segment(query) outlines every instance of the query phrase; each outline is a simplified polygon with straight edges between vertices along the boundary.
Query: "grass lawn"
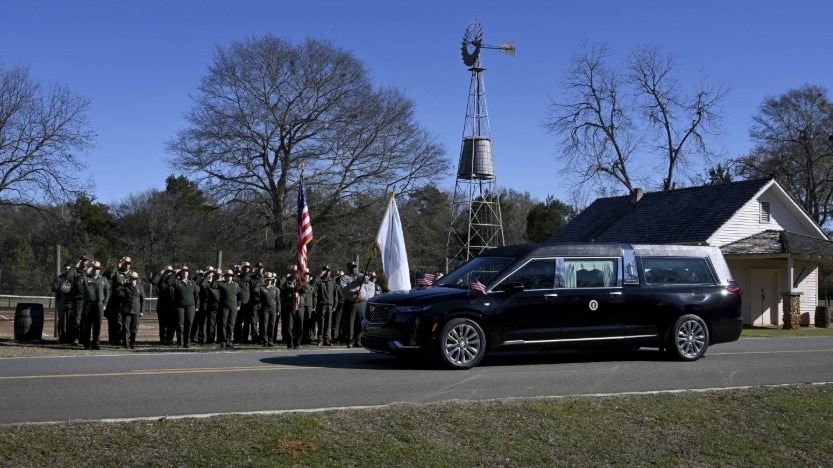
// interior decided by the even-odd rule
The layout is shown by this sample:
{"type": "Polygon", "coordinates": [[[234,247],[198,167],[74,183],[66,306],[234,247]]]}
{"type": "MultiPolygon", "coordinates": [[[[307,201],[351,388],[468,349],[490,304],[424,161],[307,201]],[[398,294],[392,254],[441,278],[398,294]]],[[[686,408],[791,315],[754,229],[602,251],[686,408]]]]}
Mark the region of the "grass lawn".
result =
{"type": "Polygon", "coordinates": [[[238,416],[115,423],[92,422],[39,425],[12,425],[0,427],[0,466],[19,467],[144,466],[225,466],[398,467],[663,466],[829,466],[833,455],[833,385],[801,385],[706,392],[600,397],[577,397],[427,404],[404,404],[378,408],[274,415],[238,416]]]}

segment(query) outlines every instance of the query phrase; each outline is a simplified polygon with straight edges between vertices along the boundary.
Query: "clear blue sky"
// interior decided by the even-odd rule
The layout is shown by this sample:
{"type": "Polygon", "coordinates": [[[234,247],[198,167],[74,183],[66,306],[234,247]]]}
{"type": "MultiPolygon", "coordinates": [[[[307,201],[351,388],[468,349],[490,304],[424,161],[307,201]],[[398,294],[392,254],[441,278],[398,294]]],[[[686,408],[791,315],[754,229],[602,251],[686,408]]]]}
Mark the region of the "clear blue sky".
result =
{"type": "MultiPolygon", "coordinates": [[[[542,130],[549,99],[560,95],[565,72],[581,41],[607,42],[620,63],[636,45],[655,44],[664,52],[679,55],[682,86],[690,87],[702,80],[732,88],[724,106],[726,134],[717,142],[732,157],[748,151],[751,119],[764,99],[810,83],[833,88],[833,2],[820,0],[754,1],[599,0],[594,2],[563,1],[341,0],[176,1],[172,0],[4,0],[0,5],[0,63],[28,65],[35,80],[66,85],[92,101],[90,120],[99,137],[87,157],[98,200],[109,204],[151,188],[163,188],[168,173],[164,143],[186,125],[182,117],[191,107],[190,95],[207,69],[216,46],[267,33],[299,41],[307,37],[331,40],[366,63],[376,84],[396,86],[416,102],[419,122],[439,137],[456,167],[463,128],[470,76],[460,58],[460,41],[467,24],[476,17],[483,26],[485,43],[517,42],[515,59],[486,49],[482,54],[498,185],[531,194],[540,200],[551,194],[566,201],[570,181],[560,176],[554,137],[542,130]]],[[[453,189],[454,179],[443,181],[443,188],[453,189]]]]}

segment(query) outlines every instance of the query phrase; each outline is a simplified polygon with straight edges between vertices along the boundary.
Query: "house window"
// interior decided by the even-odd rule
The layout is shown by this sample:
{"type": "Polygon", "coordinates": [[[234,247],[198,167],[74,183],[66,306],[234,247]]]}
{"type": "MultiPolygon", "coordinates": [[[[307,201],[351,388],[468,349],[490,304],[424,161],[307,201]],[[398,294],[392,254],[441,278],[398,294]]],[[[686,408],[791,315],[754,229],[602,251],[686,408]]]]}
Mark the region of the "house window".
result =
{"type": "Polygon", "coordinates": [[[760,207],[760,223],[765,224],[770,223],[770,203],[763,201],[759,203],[760,207]]]}

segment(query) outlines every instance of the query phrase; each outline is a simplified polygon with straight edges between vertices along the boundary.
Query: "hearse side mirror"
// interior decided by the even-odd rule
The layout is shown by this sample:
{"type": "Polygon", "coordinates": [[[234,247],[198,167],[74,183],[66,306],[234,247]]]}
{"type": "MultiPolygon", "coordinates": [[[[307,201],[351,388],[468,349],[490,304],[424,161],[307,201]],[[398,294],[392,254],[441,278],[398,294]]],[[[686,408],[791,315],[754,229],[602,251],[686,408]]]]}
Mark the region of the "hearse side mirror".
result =
{"type": "Polygon", "coordinates": [[[506,294],[509,295],[521,292],[525,289],[523,283],[519,282],[510,282],[502,285],[500,289],[506,294]]]}

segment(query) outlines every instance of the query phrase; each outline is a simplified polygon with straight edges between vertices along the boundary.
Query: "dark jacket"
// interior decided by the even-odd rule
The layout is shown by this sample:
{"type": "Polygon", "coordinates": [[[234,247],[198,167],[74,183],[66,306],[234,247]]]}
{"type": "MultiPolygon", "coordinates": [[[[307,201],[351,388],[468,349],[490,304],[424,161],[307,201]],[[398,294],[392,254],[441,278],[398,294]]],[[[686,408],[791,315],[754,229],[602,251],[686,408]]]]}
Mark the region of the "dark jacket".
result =
{"type": "Polygon", "coordinates": [[[206,310],[215,311],[219,309],[220,293],[219,288],[212,288],[211,285],[214,280],[209,281],[207,277],[202,280],[200,286],[201,290],[201,294],[200,298],[202,307],[204,297],[205,302],[204,302],[206,310]]]}
{"type": "Polygon", "coordinates": [[[211,283],[211,287],[219,291],[219,305],[226,309],[232,310],[237,310],[241,303],[241,287],[235,282],[216,281],[216,280],[211,283]]]}
{"type": "Polygon", "coordinates": [[[337,301],[336,290],[339,289],[334,279],[332,277],[325,279],[319,278],[316,284],[316,297],[317,305],[335,305],[337,301]]]}
{"type": "Polygon", "coordinates": [[[280,294],[280,290],[275,286],[270,287],[266,286],[259,287],[259,299],[262,310],[269,312],[280,312],[281,308],[280,294]]]}
{"type": "Polygon", "coordinates": [[[137,315],[141,313],[143,309],[145,296],[141,287],[136,287],[131,284],[121,284],[117,290],[116,295],[119,305],[119,312],[124,315],[137,315]]]}
{"type": "Polygon", "coordinates": [[[178,278],[170,284],[170,289],[173,305],[178,308],[182,308],[197,307],[199,300],[199,285],[189,279],[184,280],[178,278]]]}
{"type": "Polygon", "coordinates": [[[107,304],[110,296],[110,281],[102,276],[97,277],[87,276],[84,282],[84,297],[85,303],[94,303],[107,304]]]}

